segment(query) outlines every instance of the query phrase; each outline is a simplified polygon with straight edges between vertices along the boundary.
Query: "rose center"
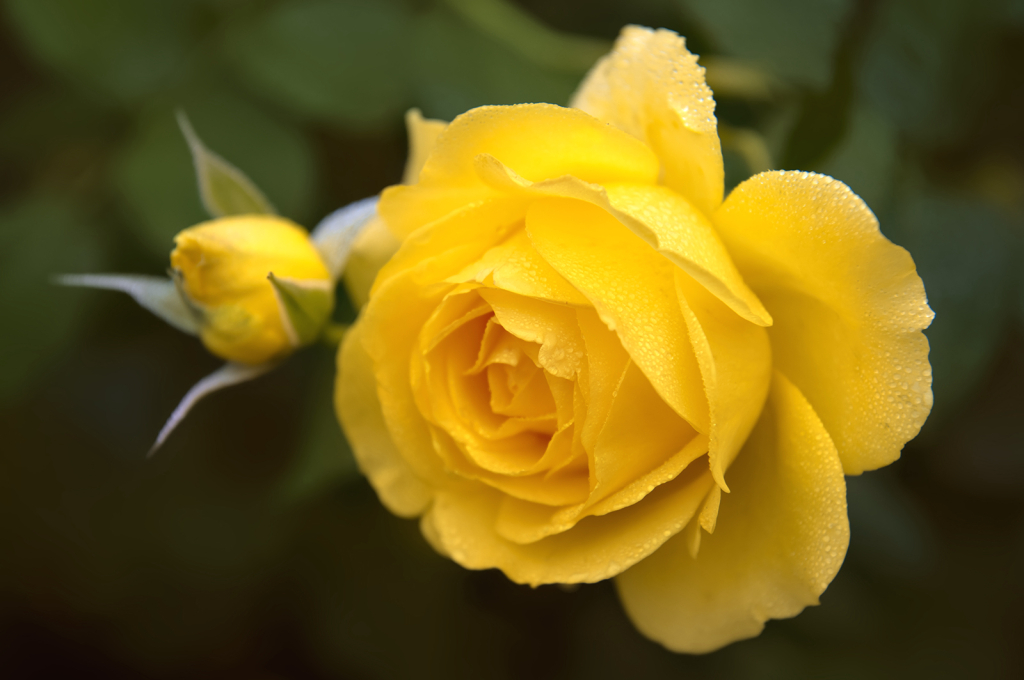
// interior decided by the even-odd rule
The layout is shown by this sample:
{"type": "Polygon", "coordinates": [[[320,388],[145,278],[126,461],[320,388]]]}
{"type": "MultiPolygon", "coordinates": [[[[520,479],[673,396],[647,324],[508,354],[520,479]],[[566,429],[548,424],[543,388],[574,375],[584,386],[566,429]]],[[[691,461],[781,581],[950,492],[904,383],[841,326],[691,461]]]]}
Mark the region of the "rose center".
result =
{"type": "Polygon", "coordinates": [[[421,411],[431,425],[443,458],[451,471],[493,484],[519,497],[547,498],[557,491],[547,502],[559,504],[577,502],[585,498],[588,490],[588,459],[575,434],[576,405],[580,402],[578,380],[556,375],[544,365],[559,348],[550,351],[543,343],[524,338],[523,328],[509,329],[490,304],[476,289],[448,296],[421,333],[421,357],[413,360],[413,381],[421,411]]]}

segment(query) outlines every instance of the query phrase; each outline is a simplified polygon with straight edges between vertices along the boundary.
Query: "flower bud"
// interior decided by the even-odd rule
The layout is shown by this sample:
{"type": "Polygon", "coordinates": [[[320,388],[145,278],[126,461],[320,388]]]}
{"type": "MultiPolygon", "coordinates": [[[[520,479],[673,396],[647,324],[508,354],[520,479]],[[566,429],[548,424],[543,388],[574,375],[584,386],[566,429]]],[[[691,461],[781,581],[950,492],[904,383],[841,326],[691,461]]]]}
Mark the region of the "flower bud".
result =
{"type": "Polygon", "coordinates": [[[227,360],[247,364],[260,364],[281,358],[298,347],[313,341],[333,309],[333,285],[329,273],[304,229],[281,217],[270,215],[245,215],[216,219],[182,231],[175,238],[176,247],[171,255],[172,272],[187,300],[202,316],[200,336],[208,351],[227,360]]]}

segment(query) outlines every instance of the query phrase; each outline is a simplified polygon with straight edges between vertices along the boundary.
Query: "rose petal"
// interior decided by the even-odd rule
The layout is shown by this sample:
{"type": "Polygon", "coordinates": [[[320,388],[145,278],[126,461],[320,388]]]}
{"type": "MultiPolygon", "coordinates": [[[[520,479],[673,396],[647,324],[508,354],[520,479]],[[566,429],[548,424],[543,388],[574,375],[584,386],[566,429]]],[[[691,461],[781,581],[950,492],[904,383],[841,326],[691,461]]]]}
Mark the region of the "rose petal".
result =
{"type": "Polygon", "coordinates": [[[678,269],[675,274],[677,293],[704,382],[710,410],[710,434],[709,465],[718,485],[728,492],[725,473],[743,444],[758,418],[766,397],[771,378],[772,360],[768,335],[765,329],[737,316],[705,288],[678,269]]]}
{"type": "Polygon", "coordinates": [[[684,319],[677,302],[673,277],[674,265],[654,251],[607,212],[582,201],[558,198],[536,200],[530,207],[527,218],[527,232],[538,251],[562,275],[591,301],[603,321],[617,333],[625,350],[666,402],[700,432],[709,432],[708,404],[684,319]]]}
{"type": "Polygon", "coordinates": [[[722,499],[716,532],[703,537],[696,559],[691,556],[683,532],[617,579],[618,590],[629,616],[642,633],[675,651],[697,653],[712,651],[734,641],[758,635],[767,619],[792,617],[814,603],[837,572],[843,560],[849,540],[843,471],[836,449],[810,405],[793,384],[776,371],[764,414],[732,468],[733,492],[722,499]]]}
{"type": "Polygon", "coordinates": [[[385,423],[377,393],[377,383],[371,360],[364,350],[361,336],[362,322],[357,322],[345,335],[339,355],[338,375],[335,388],[335,402],[337,414],[344,428],[359,467],[369,480],[383,503],[392,513],[405,517],[411,517],[422,513],[432,498],[433,491],[416,476],[397,448],[385,423]]]}
{"type": "MultiPolygon", "coordinates": [[[[602,500],[659,467],[697,436],[697,432],[659,397],[647,379],[634,363],[630,362],[614,392],[612,403],[595,446],[594,471],[597,483],[591,494],[591,503],[602,500]]],[[[691,460],[707,452],[703,450],[692,456],[691,460]]]]}
{"type": "MultiPolygon", "coordinates": [[[[593,309],[577,309],[577,319],[586,347],[586,361],[581,373],[582,393],[586,400],[587,416],[580,433],[582,445],[591,456],[590,466],[593,470],[593,452],[599,435],[612,404],[614,392],[631,360],[615,333],[604,324],[593,309]]],[[[596,485],[595,478],[592,485],[596,485]]]]}
{"type": "Polygon", "coordinates": [[[741,317],[760,326],[770,326],[772,321],[771,317],[740,275],[720,238],[707,218],[676,193],[661,186],[613,185],[608,187],[608,197],[613,207],[637,221],[647,229],[650,235],[645,240],[707,289],[741,317]]]}
{"type": "MultiPolygon", "coordinates": [[[[465,490],[472,495],[488,492],[499,493],[499,497],[507,495],[534,503],[551,506],[563,506],[574,505],[586,499],[589,489],[585,472],[568,467],[551,473],[545,472],[515,476],[486,469],[468,458],[463,447],[459,445],[449,433],[439,427],[430,426],[434,449],[454,473],[474,486],[465,490]]],[[[449,480],[454,484],[458,478],[453,477],[449,480]]]]}
{"type": "Polygon", "coordinates": [[[409,152],[402,183],[408,185],[415,184],[418,180],[420,172],[430,154],[435,147],[437,138],[446,128],[448,123],[438,120],[423,118],[420,111],[414,108],[407,112],[405,118],[409,143],[409,152]]]}
{"type": "Polygon", "coordinates": [[[525,104],[516,106],[476,108],[456,118],[438,138],[437,145],[424,166],[416,185],[392,187],[383,192],[379,211],[395,234],[402,238],[421,226],[468,204],[496,196],[496,192],[484,184],[475,172],[474,159],[481,154],[490,154],[531,182],[570,174],[588,182],[615,182],[654,183],[658,173],[658,162],[651,150],[640,141],[580,111],[546,104],[525,104]]]}
{"type": "Polygon", "coordinates": [[[424,532],[433,537],[442,552],[466,568],[475,569],[500,568],[512,581],[534,585],[549,583],[591,583],[615,576],[650,554],[686,525],[697,511],[714,482],[706,467],[694,464],[673,480],[658,487],[636,504],[607,515],[586,518],[570,530],[526,545],[516,544],[501,537],[496,530],[496,521],[502,499],[501,492],[478,485],[470,484],[439,493],[423,520],[431,526],[424,532]]]}
{"type": "Polygon", "coordinates": [[[398,250],[400,243],[381,218],[377,216],[370,220],[358,235],[352,245],[352,250],[343,272],[342,276],[346,289],[353,304],[358,308],[363,307],[368,300],[370,291],[378,272],[394,253],[398,250]]]}
{"type": "MultiPolygon", "coordinates": [[[[708,444],[708,435],[698,434],[680,450],[654,469],[634,479],[624,487],[596,502],[588,501],[571,507],[555,508],[514,498],[503,498],[496,522],[497,531],[502,537],[517,543],[532,543],[545,537],[570,530],[584,517],[605,515],[634,505],[660,486],[675,479],[691,464],[707,452],[708,444]]],[[[716,485],[711,491],[719,490],[716,485]]]]}
{"type": "Polygon", "coordinates": [[[520,198],[495,197],[464,206],[453,212],[447,214],[406,237],[397,251],[380,270],[370,294],[373,298],[381,285],[392,277],[401,275],[425,261],[455,250],[462,254],[461,258],[452,259],[451,271],[446,271],[440,279],[423,279],[424,286],[445,282],[465,267],[465,263],[479,260],[485,252],[521,226],[526,213],[526,205],[520,198]]]}
{"type": "Polygon", "coordinates": [[[489,186],[511,195],[573,198],[591,203],[608,212],[655,250],[688,273],[742,317],[761,326],[772,325],[771,317],[743,280],[714,228],[706,217],[675,192],[664,187],[618,184],[600,187],[569,176],[533,183],[523,178],[491,156],[483,154],[476,159],[477,172],[489,186]]]}
{"type": "Polygon", "coordinates": [[[481,297],[489,303],[502,327],[520,339],[540,345],[538,360],[541,366],[550,373],[566,380],[575,380],[585,353],[585,347],[576,318],[576,312],[572,307],[557,305],[510,293],[506,291],[483,288],[480,292],[481,297]]]}
{"type": "Polygon", "coordinates": [[[487,251],[481,259],[468,266],[456,275],[449,278],[449,282],[458,283],[473,281],[488,284],[497,288],[522,295],[565,304],[589,306],[588,300],[551,267],[535,250],[524,230],[517,230],[505,241],[487,251]]]}
{"type": "Polygon", "coordinates": [[[686,49],[684,40],[673,32],[662,29],[656,31],[636,26],[627,26],[622,32],[612,52],[593,67],[573,99],[572,105],[616,126],[650,145],[660,161],[662,169],[661,182],[681,194],[705,214],[710,215],[722,201],[724,172],[712,94],[705,82],[704,70],[697,62],[697,57],[686,49]]]}
{"type": "Polygon", "coordinates": [[[378,275],[370,300],[361,316],[364,330],[360,335],[364,349],[373,362],[378,384],[378,394],[385,420],[396,445],[417,475],[428,484],[443,486],[447,476],[431,441],[431,434],[414,398],[414,385],[410,380],[410,358],[418,347],[420,331],[442,299],[455,286],[443,282],[468,262],[477,259],[489,248],[490,242],[474,231],[481,220],[494,226],[504,219],[516,221],[517,215],[508,213],[508,204],[498,201],[468,207],[441,221],[433,227],[411,236],[378,275]]]}
{"type": "Polygon", "coordinates": [[[897,459],[904,444],[918,432],[933,404],[927,340],[921,332],[934,317],[927,305],[923,286],[910,255],[880,234],[877,221],[865,204],[841,182],[812,173],[773,172],[757,175],[735,189],[713,218],[744,277],[771,311],[776,323],[769,329],[775,364],[806,394],[837,446],[847,475],[884,466],[897,459]]]}

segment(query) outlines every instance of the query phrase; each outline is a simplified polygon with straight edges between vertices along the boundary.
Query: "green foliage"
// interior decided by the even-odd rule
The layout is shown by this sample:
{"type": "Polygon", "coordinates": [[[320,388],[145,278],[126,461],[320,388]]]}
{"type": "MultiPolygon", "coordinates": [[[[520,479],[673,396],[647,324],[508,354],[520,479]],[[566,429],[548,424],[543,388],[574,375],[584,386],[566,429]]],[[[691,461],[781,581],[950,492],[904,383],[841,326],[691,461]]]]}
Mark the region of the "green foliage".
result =
{"type": "Polygon", "coordinates": [[[3,321],[3,350],[0,354],[0,403],[8,401],[36,374],[51,368],[58,355],[68,344],[89,310],[85,292],[56,286],[51,279],[54,274],[95,270],[102,266],[102,248],[90,227],[73,205],[57,196],[40,195],[0,210],[0,317],[3,321]]]}
{"type": "Polygon", "coordinates": [[[595,40],[568,47],[573,56],[568,62],[555,46],[562,47],[551,34],[540,34],[544,57],[533,60],[509,44],[519,33],[496,36],[495,31],[507,29],[537,35],[519,23],[495,25],[486,7],[457,5],[474,17],[476,24],[443,6],[415,15],[406,4],[395,1],[346,0],[342,2],[308,0],[275,6],[231,27],[224,47],[231,63],[250,84],[296,114],[357,129],[376,128],[393,123],[409,106],[419,105],[427,115],[449,119],[473,106],[538,101],[565,102],[589,64],[578,56],[580,49],[596,55],[595,40]],[[479,29],[481,21],[486,25],[487,33],[479,29]],[[544,64],[558,59],[560,64],[544,64]]]}
{"type": "Polygon", "coordinates": [[[844,20],[850,13],[853,3],[849,0],[776,0],[772,2],[752,2],[745,0],[677,0],[684,11],[693,16],[712,38],[719,49],[727,54],[747,59],[771,72],[799,84],[821,89],[827,87],[831,80],[833,64],[844,20]]]}
{"type": "Polygon", "coordinates": [[[189,55],[187,36],[190,3],[171,0],[88,0],[6,0],[9,15],[30,50],[42,63],[74,79],[80,79],[84,87],[95,88],[121,100],[134,100],[157,91],[172,81],[189,55]]]}
{"type": "Polygon", "coordinates": [[[998,21],[998,0],[986,0],[976,3],[964,3],[953,0],[895,0],[879,4],[877,18],[866,44],[860,74],[863,90],[877,108],[888,116],[911,138],[927,143],[944,142],[955,136],[981,105],[993,81],[994,71],[991,62],[994,46],[991,40],[983,37],[990,28],[986,23],[998,21]]]}
{"type": "Polygon", "coordinates": [[[440,8],[419,17],[414,37],[416,102],[426,116],[448,120],[472,107],[489,104],[506,104],[540,101],[566,105],[582,74],[570,75],[546,71],[510,48],[481,33],[450,11],[440,8]]]}
{"type": "Polygon", "coordinates": [[[891,471],[881,471],[847,479],[847,498],[850,518],[852,539],[864,547],[854,553],[870,570],[880,575],[909,580],[931,573],[937,555],[934,534],[918,503],[897,480],[891,471]]]}
{"type": "Polygon", "coordinates": [[[912,253],[925,286],[929,304],[935,313],[935,320],[926,332],[929,339],[936,406],[926,428],[933,431],[941,428],[986,377],[986,370],[1003,338],[1009,322],[1013,297],[1012,283],[1021,260],[1012,224],[998,209],[982,201],[929,190],[912,190],[901,198],[894,218],[882,224],[885,233],[912,253]]]}
{"type": "Polygon", "coordinates": [[[445,4],[484,33],[503,43],[527,60],[550,70],[576,75],[585,72],[612,47],[610,42],[553,30],[507,0],[445,0],[445,4]]]}
{"type": "Polygon", "coordinates": [[[867,106],[859,104],[852,111],[848,129],[844,137],[821,167],[821,171],[848,184],[876,213],[888,205],[898,165],[898,142],[897,131],[890,121],[867,106]]]}
{"type": "Polygon", "coordinates": [[[270,6],[267,10],[231,26],[226,37],[225,50],[232,64],[258,90],[299,114],[354,127],[380,127],[401,114],[411,103],[410,63],[414,56],[409,49],[412,32],[412,17],[403,4],[389,0],[303,0],[270,6]]]}
{"type": "Polygon", "coordinates": [[[335,356],[323,347],[314,347],[301,358],[313,365],[313,376],[304,395],[303,411],[300,422],[301,434],[288,468],[281,476],[280,485],[275,495],[278,501],[286,506],[310,500],[358,479],[359,472],[349,446],[343,434],[334,411],[334,372],[335,356]]]}

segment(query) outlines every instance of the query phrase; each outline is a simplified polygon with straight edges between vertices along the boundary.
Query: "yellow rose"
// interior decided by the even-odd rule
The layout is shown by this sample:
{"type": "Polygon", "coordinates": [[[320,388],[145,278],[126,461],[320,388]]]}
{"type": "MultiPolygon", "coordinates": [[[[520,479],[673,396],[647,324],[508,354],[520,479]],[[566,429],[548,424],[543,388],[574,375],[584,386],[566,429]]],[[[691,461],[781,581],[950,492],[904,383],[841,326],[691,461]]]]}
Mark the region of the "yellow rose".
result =
{"type": "Polygon", "coordinates": [[[305,230],[284,218],[271,215],[244,215],[217,219],[182,231],[175,238],[176,247],[171,255],[171,267],[188,301],[200,313],[200,339],[212,353],[227,360],[247,364],[260,364],[278,359],[310,341],[333,307],[333,285],[329,273],[305,230]],[[311,316],[310,329],[298,327],[311,316]],[[288,314],[296,305],[301,308],[298,314],[288,314]]]}
{"type": "Polygon", "coordinates": [[[933,318],[910,255],[883,237],[871,212],[844,184],[824,176],[793,172],[763,172],[737,187],[723,203],[723,168],[712,97],[697,61],[672,32],[627,27],[612,53],[594,66],[570,109],[543,104],[476,108],[455,119],[430,145],[416,183],[387,189],[378,204],[380,216],[402,245],[378,274],[364,310],[342,346],[335,403],[360,465],[386,506],[401,516],[420,516],[423,533],[436,549],[469,569],[499,568],[516,583],[590,583],[615,576],[626,611],[642,632],[673,650],[701,653],[758,633],[767,619],[793,616],[818,598],[842,563],[848,542],[844,476],[890,464],[919,429],[932,406],[927,342],[921,331],[933,318]]]}

